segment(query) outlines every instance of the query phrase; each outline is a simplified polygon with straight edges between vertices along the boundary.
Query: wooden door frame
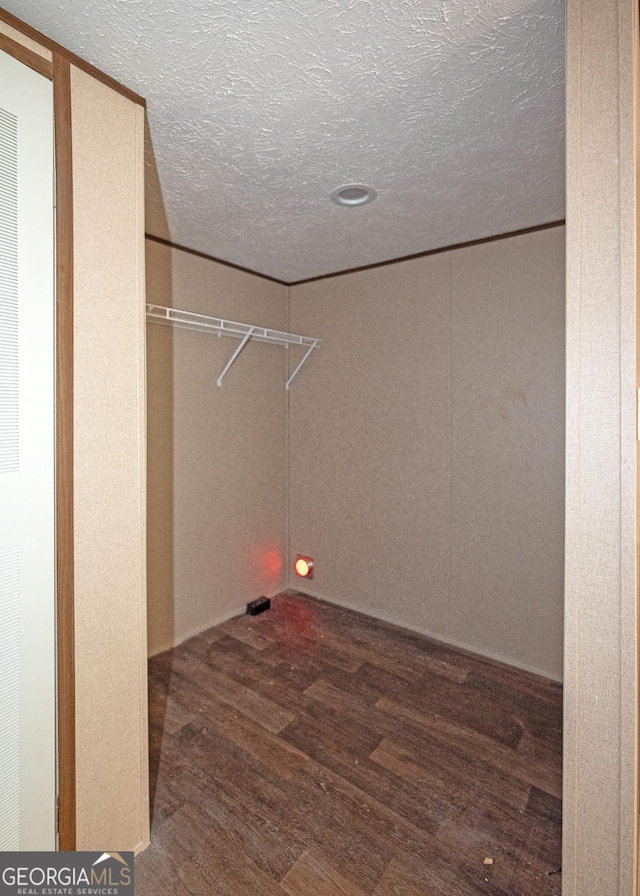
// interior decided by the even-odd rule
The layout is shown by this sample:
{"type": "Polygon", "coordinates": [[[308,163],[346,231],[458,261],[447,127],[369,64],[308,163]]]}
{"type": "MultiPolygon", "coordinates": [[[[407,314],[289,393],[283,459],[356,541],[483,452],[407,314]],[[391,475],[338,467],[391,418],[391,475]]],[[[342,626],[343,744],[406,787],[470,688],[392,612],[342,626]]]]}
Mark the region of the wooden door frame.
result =
{"type": "Polygon", "coordinates": [[[70,61],[59,53],[53,53],[53,70],[56,198],[56,502],[57,604],[58,726],[58,849],[73,852],[76,848],[76,753],[75,684],[74,562],[73,393],[73,283],[74,279],[73,192],[70,61]]]}

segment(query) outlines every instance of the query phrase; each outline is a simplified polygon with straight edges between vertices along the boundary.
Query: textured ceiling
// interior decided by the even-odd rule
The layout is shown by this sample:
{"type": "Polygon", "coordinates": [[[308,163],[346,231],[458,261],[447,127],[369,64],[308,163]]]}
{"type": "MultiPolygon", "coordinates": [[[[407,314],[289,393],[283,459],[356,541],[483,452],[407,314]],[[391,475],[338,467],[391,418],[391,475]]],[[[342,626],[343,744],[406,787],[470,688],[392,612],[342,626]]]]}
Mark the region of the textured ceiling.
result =
{"type": "Polygon", "coordinates": [[[150,135],[148,231],[287,282],[548,222],[564,217],[564,0],[46,0],[2,0],[2,6],[147,98],[150,135]],[[341,208],[328,201],[335,187],[352,182],[369,184],[378,191],[377,201],[361,208],[341,208]]]}

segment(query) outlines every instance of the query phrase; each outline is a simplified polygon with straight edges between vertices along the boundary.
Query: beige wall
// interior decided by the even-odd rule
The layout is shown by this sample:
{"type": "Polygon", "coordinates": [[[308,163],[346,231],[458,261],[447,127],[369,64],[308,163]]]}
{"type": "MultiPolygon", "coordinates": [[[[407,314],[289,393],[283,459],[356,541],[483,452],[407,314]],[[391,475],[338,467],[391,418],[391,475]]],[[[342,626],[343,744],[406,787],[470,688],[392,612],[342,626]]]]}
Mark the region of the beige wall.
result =
{"type": "MultiPolygon", "coordinates": [[[[249,600],[279,591],[283,583],[286,521],[286,350],[281,346],[250,342],[218,388],[215,381],[239,344],[236,339],[149,323],[148,327],[149,565],[149,650],[151,655],[184,640],[188,636],[243,611],[249,600]]],[[[287,287],[147,240],[147,298],[152,303],[278,329],[286,329],[287,287]]]]}
{"type": "Polygon", "coordinates": [[[290,551],[312,554],[316,561],[315,577],[305,591],[555,678],[562,674],[564,435],[564,229],[543,231],[291,288],[290,325],[292,331],[322,337],[323,345],[292,389],[290,403],[290,551]]]}
{"type": "Polygon", "coordinates": [[[567,15],[567,445],[565,703],[563,831],[563,893],[569,896],[627,896],[637,893],[637,549],[636,368],[637,188],[636,159],[638,36],[636,0],[568,0],[567,15]]]}
{"type": "Polygon", "coordinates": [[[37,43],[37,42],[11,26],[0,20],[0,34],[3,34],[23,46],[45,59],[51,62],[53,55],[51,50],[37,43]]]}
{"type": "Polygon", "coordinates": [[[81,850],[136,849],[148,843],[148,807],[145,580],[145,389],[143,109],[81,71],[71,68],[74,193],[75,286],[74,305],[74,371],[75,607],[77,722],[77,848],[81,850]]]}

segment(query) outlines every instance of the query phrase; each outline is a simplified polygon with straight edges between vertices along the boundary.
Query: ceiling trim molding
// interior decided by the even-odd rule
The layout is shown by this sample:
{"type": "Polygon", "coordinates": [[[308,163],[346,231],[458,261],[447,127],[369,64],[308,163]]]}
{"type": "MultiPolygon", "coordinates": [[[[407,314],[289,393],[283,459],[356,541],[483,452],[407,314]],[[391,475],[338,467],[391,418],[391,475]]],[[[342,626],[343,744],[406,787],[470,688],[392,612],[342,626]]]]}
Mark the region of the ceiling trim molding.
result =
{"type": "Polygon", "coordinates": [[[554,221],[517,230],[441,247],[405,256],[398,257],[375,263],[329,273],[295,281],[285,281],[222,259],[204,252],[187,247],[149,233],[145,234],[146,239],[183,252],[286,286],[291,287],[395,264],[446,252],[461,249],[550,229],[565,225],[565,218],[554,221]]]}
{"type": "Polygon", "coordinates": [[[288,282],[259,272],[194,249],[175,243],[170,240],[159,237],[149,233],[145,234],[146,239],[160,244],[225,266],[246,273],[277,283],[284,286],[290,286],[288,282]]]}
{"type": "Polygon", "coordinates": [[[24,22],[0,7],[0,20],[54,53],[66,58],[69,62],[128,99],[146,108],[146,100],[111,77],[24,22]]]}
{"type": "Polygon", "coordinates": [[[421,258],[437,254],[519,236],[565,225],[565,218],[556,221],[508,232],[450,245],[383,261],[295,281],[288,283],[290,287],[296,286],[331,278],[364,271],[421,258]]]}

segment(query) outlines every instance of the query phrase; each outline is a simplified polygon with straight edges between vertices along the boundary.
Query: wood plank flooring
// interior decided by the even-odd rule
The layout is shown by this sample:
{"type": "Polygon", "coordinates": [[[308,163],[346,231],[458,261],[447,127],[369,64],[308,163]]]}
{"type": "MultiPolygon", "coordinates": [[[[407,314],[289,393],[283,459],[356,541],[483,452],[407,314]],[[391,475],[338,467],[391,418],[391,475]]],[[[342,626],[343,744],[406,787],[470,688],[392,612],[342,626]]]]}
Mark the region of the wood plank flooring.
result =
{"type": "Polygon", "coordinates": [[[136,861],[137,896],[434,896],[537,896],[561,893],[561,819],[562,693],[559,685],[340,608],[289,592],[273,600],[271,610],[257,617],[240,617],[202,634],[150,661],[150,704],[152,844],[136,861]]]}

